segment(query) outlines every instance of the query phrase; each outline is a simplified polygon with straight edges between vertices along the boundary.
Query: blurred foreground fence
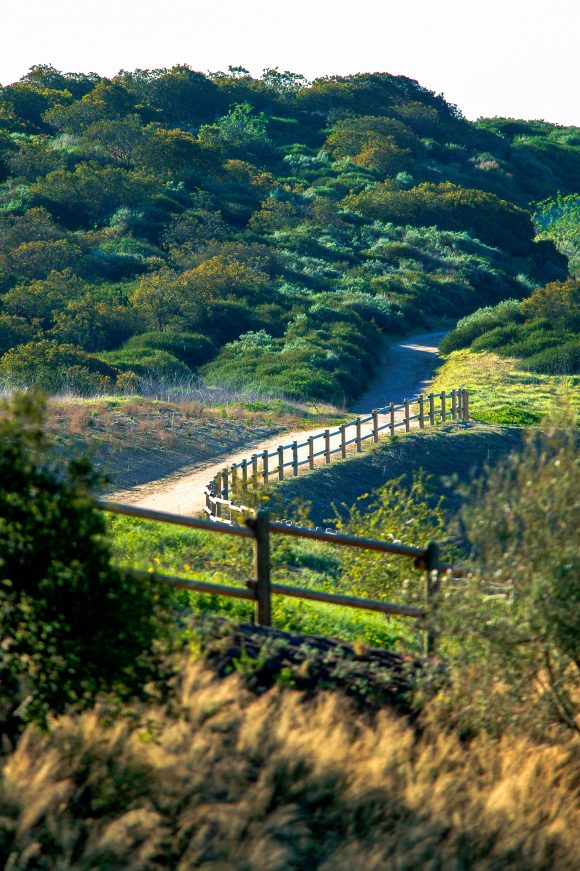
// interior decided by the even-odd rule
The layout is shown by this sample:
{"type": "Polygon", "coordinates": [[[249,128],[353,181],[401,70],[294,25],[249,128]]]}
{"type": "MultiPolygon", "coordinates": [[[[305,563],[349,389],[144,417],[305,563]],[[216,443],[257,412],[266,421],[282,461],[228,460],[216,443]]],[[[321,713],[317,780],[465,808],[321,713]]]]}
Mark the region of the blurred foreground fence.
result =
{"type": "Polygon", "coordinates": [[[429,656],[435,652],[437,641],[437,612],[441,577],[446,574],[455,577],[466,577],[468,571],[440,561],[438,543],[430,542],[424,548],[354,536],[338,532],[321,531],[272,520],[267,511],[261,510],[240,525],[172,514],[99,500],[98,506],[108,513],[177,525],[182,527],[249,539],[254,542],[254,579],[243,586],[229,586],[198,580],[132,570],[133,575],[175,587],[202,593],[244,599],[255,602],[255,620],[259,625],[272,626],[272,595],[279,595],[410,618],[418,620],[423,628],[425,653],[429,656]],[[272,535],[291,536],[345,547],[369,550],[412,560],[415,568],[425,573],[425,606],[420,608],[274,583],[271,579],[271,563],[270,540],[272,535]]]}
{"type": "Polygon", "coordinates": [[[420,429],[449,421],[469,419],[469,395],[466,389],[461,388],[445,393],[422,395],[398,405],[391,403],[387,406],[375,409],[366,417],[358,417],[334,430],[326,429],[300,443],[296,441],[285,445],[280,445],[272,452],[264,451],[223,469],[208,485],[205,490],[206,512],[210,518],[231,524],[233,513],[243,514],[249,512],[248,508],[238,502],[239,496],[251,489],[256,490],[274,480],[283,480],[288,471],[291,476],[298,477],[301,466],[314,469],[317,461],[329,465],[334,457],[345,458],[349,447],[354,446],[355,451],[361,453],[364,440],[372,439],[377,444],[383,434],[394,436],[398,428],[404,428],[403,432],[409,432],[412,427],[420,429]]]}

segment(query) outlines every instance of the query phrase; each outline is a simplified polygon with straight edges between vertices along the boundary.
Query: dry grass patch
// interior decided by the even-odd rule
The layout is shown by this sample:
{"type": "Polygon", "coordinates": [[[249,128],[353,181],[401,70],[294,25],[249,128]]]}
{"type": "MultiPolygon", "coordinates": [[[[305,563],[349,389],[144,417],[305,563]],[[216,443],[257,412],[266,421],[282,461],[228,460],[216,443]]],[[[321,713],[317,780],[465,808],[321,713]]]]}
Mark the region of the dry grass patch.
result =
{"type": "Polygon", "coordinates": [[[224,871],[284,871],[309,868],[322,871],[448,869],[576,869],[580,861],[578,842],[580,741],[571,737],[559,744],[534,744],[524,739],[461,744],[455,737],[438,732],[418,738],[404,720],[381,711],[371,723],[360,720],[341,695],[327,693],[308,703],[292,690],[273,690],[257,698],[244,689],[237,675],[218,681],[202,665],[185,665],[171,707],[143,709],[121,722],[106,723],[106,710],[56,720],[48,736],[29,729],[5,762],[0,797],[0,849],[6,870],[17,871],[52,869],[177,869],[203,868],[224,871]]]}

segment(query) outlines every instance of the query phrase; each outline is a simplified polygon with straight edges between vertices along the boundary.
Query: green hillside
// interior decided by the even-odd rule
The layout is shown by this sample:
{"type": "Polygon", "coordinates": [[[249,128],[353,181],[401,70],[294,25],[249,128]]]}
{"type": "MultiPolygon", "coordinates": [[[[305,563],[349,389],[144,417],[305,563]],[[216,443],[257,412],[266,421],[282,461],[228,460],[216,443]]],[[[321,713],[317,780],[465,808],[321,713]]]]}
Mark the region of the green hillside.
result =
{"type": "Polygon", "coordinates": [[[308,84],[301,76],[269,69],[257,80],[241,69],[204,75],[187,67],[123,72],[111,79],[36,66],[18,82],[0,87],[0,381],[7,387],[37,384],[47,390],[149,392],[202,377],[210,384],[257,386],[271,393],[338,403],[358,395],[372,373],[382,341],[395,334],[463,317],[479,307],[526,296],[538,285],[565,279],[574,250],[573,210],[580,176],[580,129],[499,118],[468,122],[454,106],[409,78],[382,73],[323,78],[308,84]]]}

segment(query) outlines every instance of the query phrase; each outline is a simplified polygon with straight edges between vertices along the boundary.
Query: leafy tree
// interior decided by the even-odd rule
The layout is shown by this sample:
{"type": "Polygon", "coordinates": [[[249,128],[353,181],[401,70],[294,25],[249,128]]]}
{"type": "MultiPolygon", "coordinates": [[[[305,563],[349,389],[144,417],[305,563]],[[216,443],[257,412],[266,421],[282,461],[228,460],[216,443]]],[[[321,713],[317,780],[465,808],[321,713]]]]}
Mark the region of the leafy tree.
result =
{"type": "Polygon", "coordinates": [[[444,651],[451,665],[451,684],[440,700],[447,722],[453,718],[466,731],[483,728],[495,735],[510,724],[527,725],[544,737],[547,722],[558,720],[577,730],[578,699],[576,691],[580,667],[580,589],[575,541],[578,527],[577,493],[579,484],[578,439],[573,420],[553,418],[546,430],[528,434],[526,450],[510,456],[498,469],[489,469],[463,510],[463,526],[480,570],[466,585],[445,587],[443,626],[447,636],[444,651]]]}
{"type": "Polygon", "coordinates": [[[133,72],[121,71],[116,78],[130,93],[134,94],[139,103],[148,105],[160,113],[162,119],[170,122],[191,121],[204,121],[216,115],[224,108],[218,88],[207,76],[190,68],[186,65],[177,65],[169,69],[142,70],[138,69],[133,72]]]}
{"type": "Polygon", "coordinates": [[[32,279],[41,279],[47,277],[51,271],[61,272],[67,269],[75,270],[79,267],[83,257],[82,249],[73,242],[66,239],[57,239],[48,241],[32,241],[23,243],[7,254],[0,256],[0,267],[19,278],[32,279]]]}
{"type": "Polygon", "coordinates": [[[158,607],[159,591],[146,582],[136,580],[112,567],[103,514],[96,509],[91,493],[98,480],[86,460],[74,460],[63,466],[56,466],[43,427],[44,405],[36,394],[16,395],[9,404],[4,400],[0,425],[0,618],[3,669],[13,675],[19,686],[19,694],[10,700],[16,717],[44,723],[48,713],[60,713],[70,706],[89,707],[99,692],[114,690],[141,695],[144,684],[152,672],[153,645],[159,630],[158,607]]]}
{"type": "Polygon", "coordinates": [[[89,394],[110,389],[114,386],[119,370],[95,356],[88,354],[78,347],[73,345],[60,344],[53,340],[44,339],[20,345],[6,352],[0,359],[0,383],[11,389],[28,389],[34,386],[42,390],[53,392],[66,390],[89,394]]]}
{"type": "Polygon", "coordinates": [[[578,329],[580,325],[580,279],[569,279],[565,281],[549,283],[543,287],[536,288],[530,297],[522,301],[520,308],[523,315],[528,318],[546,318],[552,321],[560,321],[566,323],[571,329],[578,329]]]}
{"type": "Polygon", "coordinates": [[[202,142],[214,143],[226,146],[243,147],[256,143],[264,143],[268,141],[267,128],[267,119],[264,113],[254,114],[252,105],[248,103],[241,103],[232,107],[228,113],[213,124],[202,126],[199,134],[202,142]]]}
{"type": "Polygon", "coordinates": [[[59,218],[72,226],[89,225],[96,223],[105,223],[115,211],[122,207],[142,207],[150,204],[156,193],[156,184],[153,177],[142,173],[130,172],[118,167],[101,169],[87,163],[80,163],[73,172],[61,169],[50,173],[31,188],[31,192],[39,204],[44,205],[59,218]]]}

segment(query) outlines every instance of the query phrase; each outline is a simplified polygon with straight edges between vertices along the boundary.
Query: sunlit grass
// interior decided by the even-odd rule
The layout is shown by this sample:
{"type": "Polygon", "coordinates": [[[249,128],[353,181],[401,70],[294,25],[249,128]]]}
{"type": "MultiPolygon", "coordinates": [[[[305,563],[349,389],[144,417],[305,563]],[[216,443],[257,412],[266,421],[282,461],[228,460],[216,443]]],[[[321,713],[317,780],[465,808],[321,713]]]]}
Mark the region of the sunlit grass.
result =
{"type": "Polygon", "coordinates": [[[557,376],[526,372],[516,368],[518,360],[500,357],[491,353],[472,353],[468,349],[451,353],[439,371],[430,388],[434,392],[450,390],[459,385],[468,389],[470,394],[470,414],[474,419],[491,423],[518,425],[536,425],[559,403],[570,403],[575,410],[580,410],[580,378],[576,376],[557,376]]]}
{"type": "MultiPolygon", "coordinates": [[[[125,518],[111,518],[109,522],[112,531],[115,559],[120,566],[233,586],[242,586],[253,577],[253,548],[251,542],[215,533],[205,533],[125,518]]],[[[381,614],[285,597],[273,596],[273,626],[282,630],[339,638],[348,641],[362,641],[369,645],[396,649],[402,644],[408,649],[420,650],[421,634],[413,628],[414,620],[387,619],[381,614]]],[[[313,542],[274,539],[272,546],[272,578],[275,582],[292,586],[345,593],[344,582],[339,585],[342,571],[342,556],[334,547],[313,542]]],[[[253,620],[254,607],[252,602],[197,593],[183,593],[181,603],[184,613],[213,613],[236,620],[253,620]]]]}
{"type": "Polygon", "coordinates": [[[280,689],[256,697],[245,688],[239,674],[220,680],[199,664],[184,663],[168,705],[134,707],[122,720],[107,723],[106,708],[58,718],[45,735],[29,727],[16,749],[4,758],[0,790],[0,857],[12,869],[53,868],[152,871],[163,868],[274,871],[306,868],[320,871],[450,869],[511,869],[517,871],[570,871],[580,866],[577,779],[579,746],[577,738],[539,744],[523,737],[491,743],[483,738],[464,744],[455,735],[429,729],[419,737],[406,720],[383,710],[371,722],[360,719],[343,695],[327,692],[306,703],[296,691],[280,689]]]}

